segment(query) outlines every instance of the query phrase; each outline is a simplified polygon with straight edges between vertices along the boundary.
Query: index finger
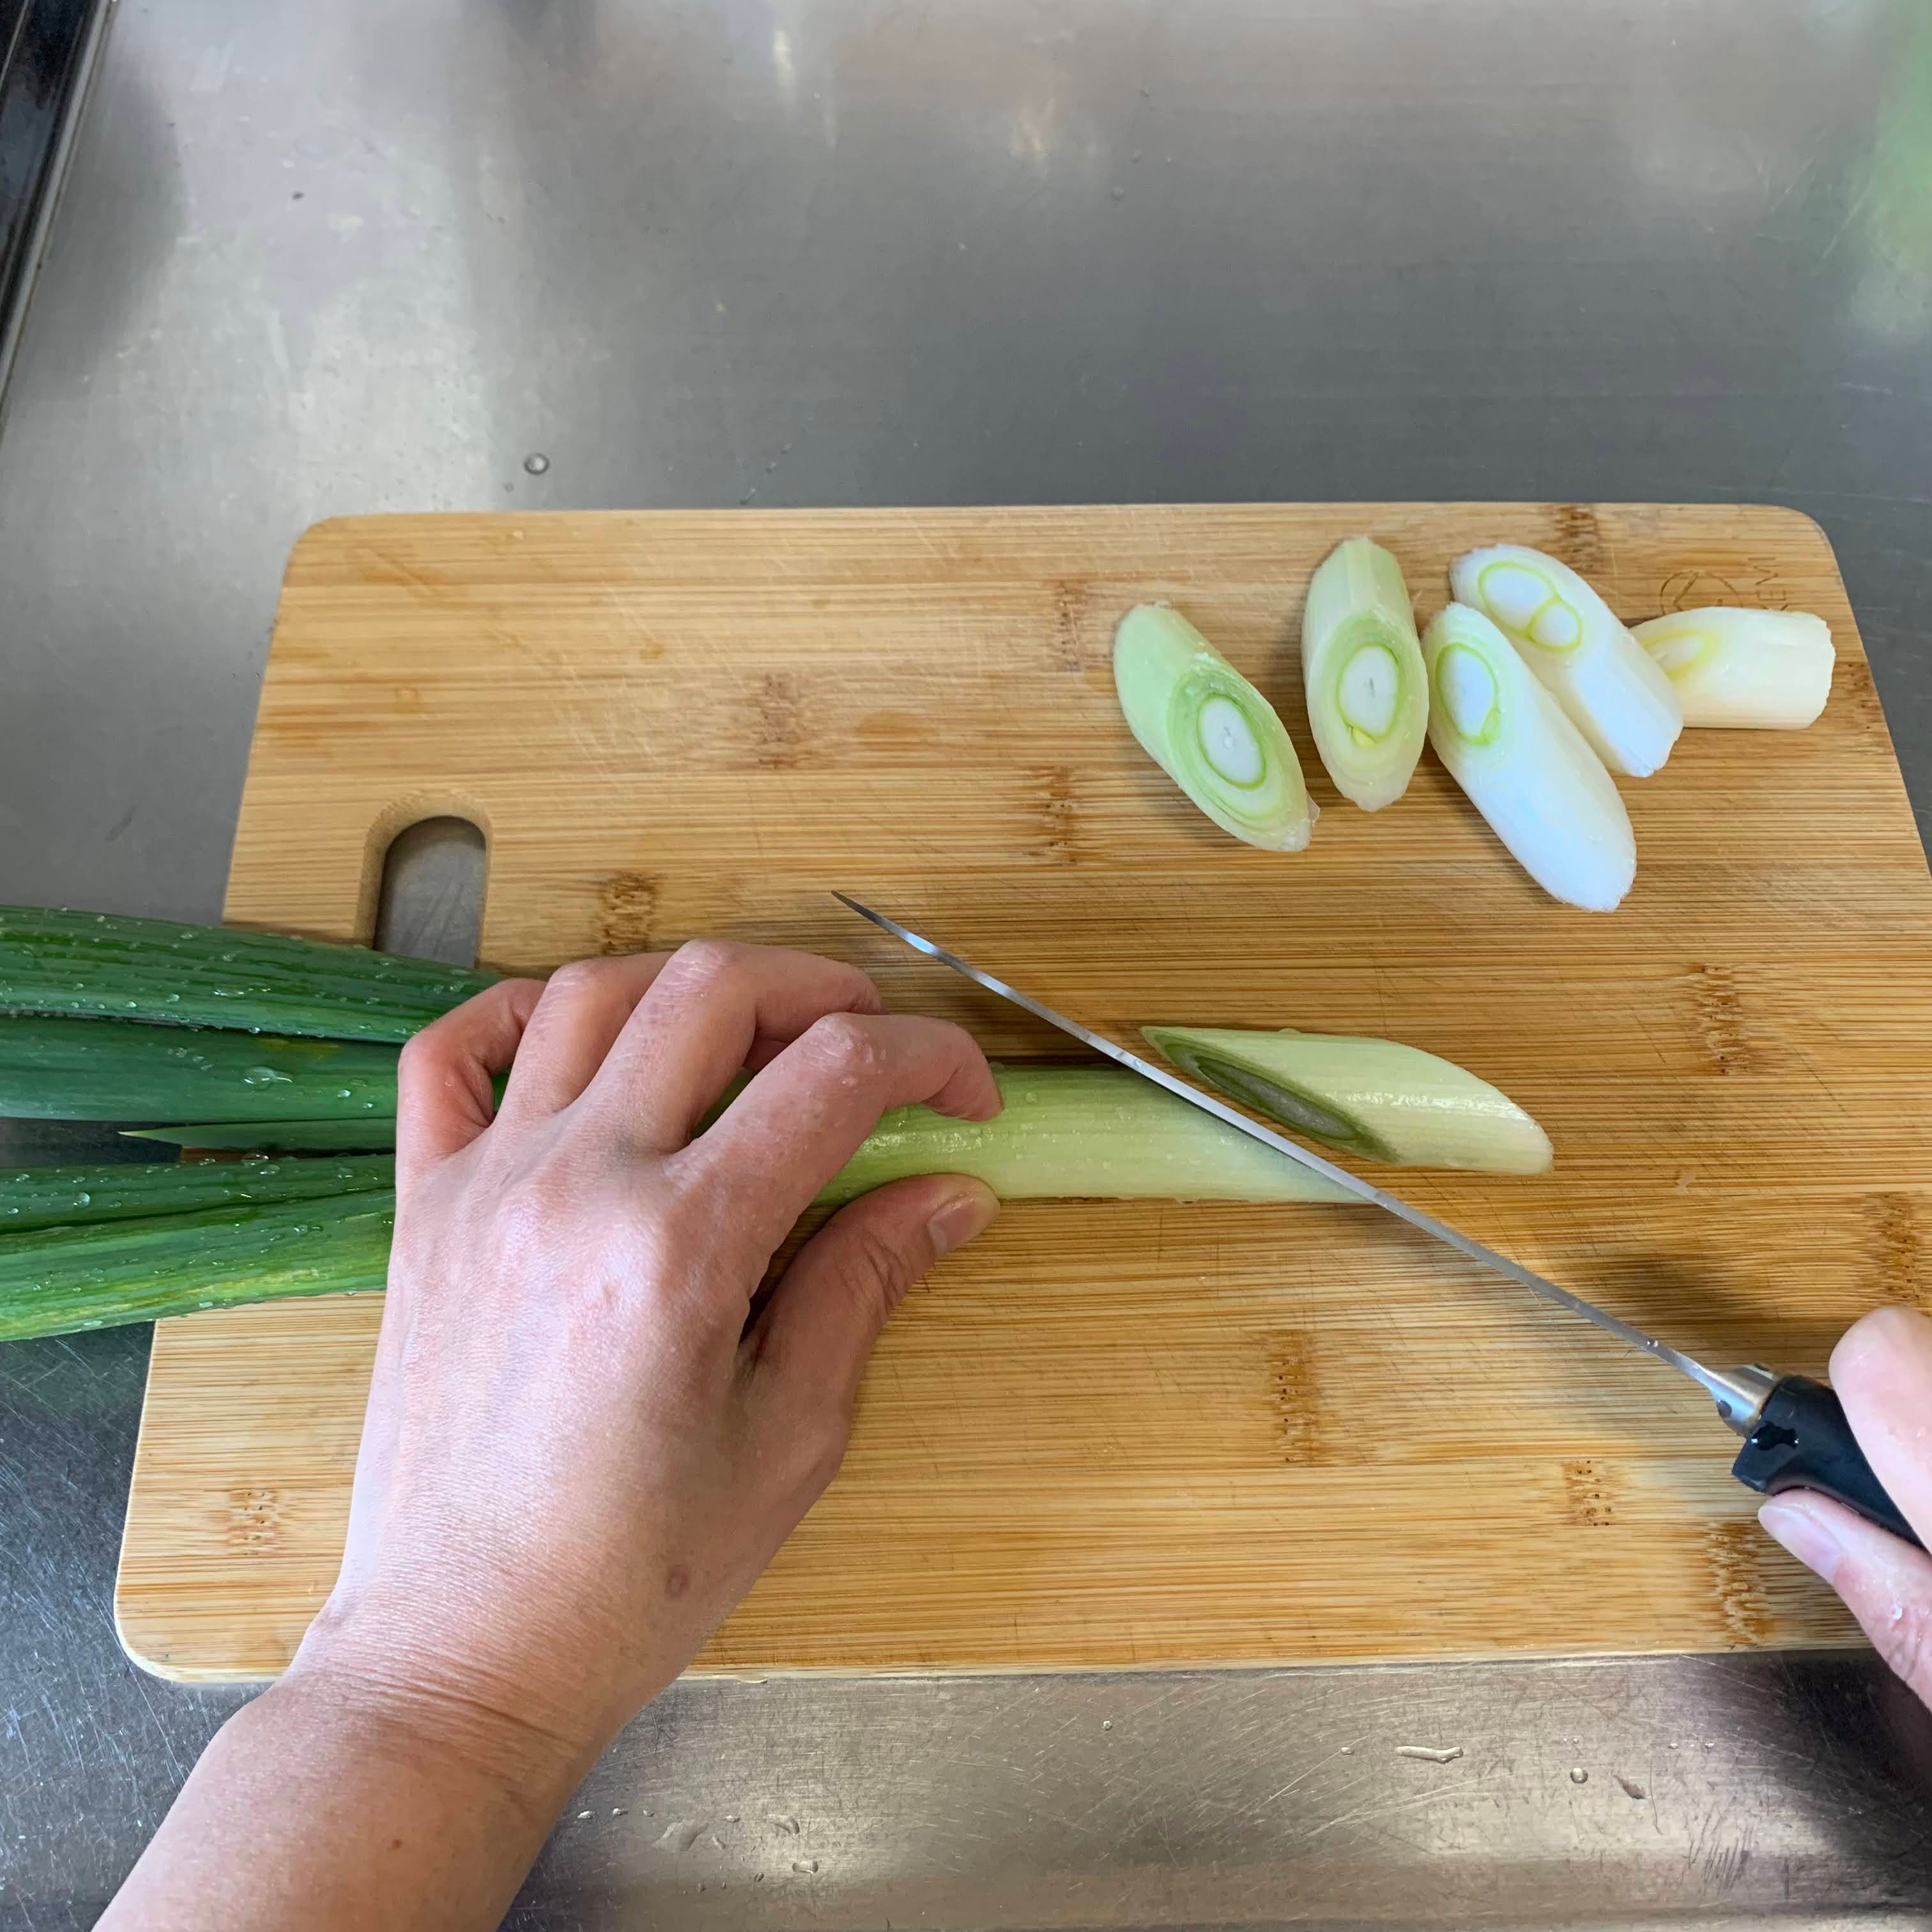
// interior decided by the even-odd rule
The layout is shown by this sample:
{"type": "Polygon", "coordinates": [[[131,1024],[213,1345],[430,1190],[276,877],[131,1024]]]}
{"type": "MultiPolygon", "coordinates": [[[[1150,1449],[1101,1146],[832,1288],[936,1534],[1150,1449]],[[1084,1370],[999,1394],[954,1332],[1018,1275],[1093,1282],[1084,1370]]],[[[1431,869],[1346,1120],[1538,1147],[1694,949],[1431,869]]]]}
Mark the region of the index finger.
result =
{"type": "Polygon", "coordinates": [[[403,1046],[398,1070],[397,1170],[399,1190],[407,1191],[428,1166],[468,1145],[490,1124],[494,1112],[493,1077],[508,1066],[545,987],[543,981],[524,979],[500,980],[418,1031],[403,1046]]]}
{"type": "Polygon", "coordinates": [[[730,1225],[739,1226],[768,1256],[821,1190],[847,1162],[888,1109],[920,1104],[956,1118],[986,1120],[1000,1112],[1001,1100],[985,1055],[968,1033],[950,1023],[917,1017],[838,1012],[820,1018],[757,1073],[717,1120],[676,1157],[724,1196],[730,1225]]]}

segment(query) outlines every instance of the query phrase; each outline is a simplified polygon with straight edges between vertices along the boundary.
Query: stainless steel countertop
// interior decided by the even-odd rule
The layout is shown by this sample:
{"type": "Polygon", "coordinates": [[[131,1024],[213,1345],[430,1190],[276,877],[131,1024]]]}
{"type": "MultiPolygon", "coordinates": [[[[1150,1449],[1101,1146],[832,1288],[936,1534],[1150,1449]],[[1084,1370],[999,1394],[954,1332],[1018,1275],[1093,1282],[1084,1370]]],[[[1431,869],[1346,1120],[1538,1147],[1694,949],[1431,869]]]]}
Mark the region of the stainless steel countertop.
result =
{"type": "MultiPolygon", "coordinates": [[[[300,529],[337,512],[450,507],[1370,496],[1770,500],[1810,511],[1835,542],[1920,812],[1932,801],[1932,10],[1921,0],[121,0],[26,330],[0,437],[0,897],[206,916],[217,911],[278,576],[300,529]]],[[[527,1926],[1406,1924],[1932,1925],[1932,1720],[1862,1656],[1206,1676],[686,1685],[627,1732],[565,1820],[516,1915],[527,1926]],[[1401,1744],[1462,1748],[1443,1765],[1396,1754],[1401,1744]]],[[[236,1696],[142,1679],[114,1646],[109,1594],[147,1339],[141,1330],[0,1349],[0,1922],[40,1928],[89,1923],[236,1696]]]]}

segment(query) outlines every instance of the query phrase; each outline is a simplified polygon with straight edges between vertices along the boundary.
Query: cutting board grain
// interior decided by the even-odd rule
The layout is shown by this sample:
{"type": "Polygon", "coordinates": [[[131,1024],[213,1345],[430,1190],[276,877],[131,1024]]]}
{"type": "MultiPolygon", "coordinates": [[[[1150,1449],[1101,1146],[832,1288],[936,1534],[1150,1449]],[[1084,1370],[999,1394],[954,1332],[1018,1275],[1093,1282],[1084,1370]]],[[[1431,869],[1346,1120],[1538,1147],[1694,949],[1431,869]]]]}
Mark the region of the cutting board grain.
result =
{"type": "MultiPolygon", "coordinates": [[[[1106,1032],[1176,1019],[1390,1034],[1468,1063],[1534,1109],[1560,1150],[1554,1178],[1406,1177],[1418,1202],[1699,1352],[1816,1372],[1842,1326],[1875,1301],[1925,1305],[1932,1144],[1932,886],[1843,587],[1822,534],[1780,509],[1650,506],[1210,506],[381,518],[320,525],[295,550],[274,633],[226,901],[234,921],[366,939],[387,841],[422,815],[466,813],[488,838],[484,958],[518,967],[716,933],[820,949],[872,968],[894,1005],[961,1018],[998,1054],[1053,1055],[1054,1036],[862,927],[830,901],[835,885],[872,898],[1106,1032]],[[1395,549],[1428,615],[1456,550],[1508,538],[1562,555],[1630,619],[1712,601],[1803,607],[1828,618],[1841,655],[1826,717],[1804,734],[1689,733],[1660,776],[1626,788],[1642,856],[1632,897],[1609,918],[1559,907],[1529,885],[1430,759],[1398,807],[1365,817],[1310,770],[1324,814],[1306,854],[1263,855],[1216,833],[1136,749],[1114,707],[1110,633],[1134,601],[1173,600],[1271,694],[1307,746],[1293,643],[1308,574],[1336,540],[1366,529],[1395,549]]],[[[1840,1641],[1853,1633],[1830,1597],[1761,1537],[1726,1469],[1732,1443],[1694,1390],[1364,1210],[1023,1204],[913,1294],[879,1350],[842,1475],[699,1662],[708,1672],[1193,1664],[1733,1647],[1840,1641]]],[[[261,1677],[285,1664],[335,1571],[379,1304],[364,1299],[214,1313],[160,1325],[136,1458],[117,1600],[123,1641],[148,1668],[185,1679],[261,1677]]]]}

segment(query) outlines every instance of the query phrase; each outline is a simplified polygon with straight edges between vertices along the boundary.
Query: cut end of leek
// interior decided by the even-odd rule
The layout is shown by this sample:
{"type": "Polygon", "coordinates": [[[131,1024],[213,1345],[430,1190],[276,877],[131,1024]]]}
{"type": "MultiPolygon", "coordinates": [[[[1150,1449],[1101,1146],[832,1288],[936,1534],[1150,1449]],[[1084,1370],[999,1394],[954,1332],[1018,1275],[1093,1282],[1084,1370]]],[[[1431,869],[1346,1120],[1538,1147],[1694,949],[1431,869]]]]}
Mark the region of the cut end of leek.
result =
{"type": "Polygon", "coordinates": [[[1319,757],[1338,790],[1364,811],[1376,811],[1399,800],[1408,787],[1426,736],[1428,710],[1426,682],[1408,592],[1396,558],[1369,538],[1346,540],[1325,559],[1311,580],[1304,614],[1301,649],[1307,709],[1319,757]]]}
{"type": "Polygon", "coordinates": [[[1524,546],[1503,545],[1468,552],[1451,565],[1450,580],[1456,600],[1483,614],[1507,635],[1610,771],[1632,778],[1650,776],[1665,763],[1684,722],[1678,698],[1668,679],[1590,585],[1560,560],[1524,546]]]}
{"type": "Polygon", "coordinates": [[[1430,681],[1430,741],[1445,766],[1520,863],[1552,896],[1587,910],[1608,911],[1618,904],[1634,880],[1636,850],[1628,812],[1601,760],[1498,628],[1480,612],[1452,602],[1432,622],[1421,643],[1430,681]]]}
{"type": "Polygon", "coordinates": [[[1666,614],[1636,626],[1633,634],[1666,676],[1676,692],[1687,726],[1727,728],[1798,729],[1810,726],[1822,712],[1829,692],[1836,655],[1828,626],[1815,615],[1794,611],[1708,608],[1666,614]]]}
{"type": "Polygon", "coordinates": [[[1129,611],[1117,628],[1114,657],[1114,679],[1122,710],[1137,740],[1204,813],[1232,836],[1266,850],[1299,850],[1308,844],[1317,809],[1309,798],[1294,747],[1274,707],[1179,613],[1165,605],[1141,605],[1129,611]]]}
{"type": "Polygon", "coordinates": [[[1552,1143],[1533,1118],[1490,1084],[1454,1063],[1402,1043],[1374,1038],[1218,1028],[1148,1027],[1144,1036],[1184,1073],[1283,1126],[1341,1151],[1391,1164],[1519,1174],[1543,1173],[1554,1163],[1552,1143]]]}

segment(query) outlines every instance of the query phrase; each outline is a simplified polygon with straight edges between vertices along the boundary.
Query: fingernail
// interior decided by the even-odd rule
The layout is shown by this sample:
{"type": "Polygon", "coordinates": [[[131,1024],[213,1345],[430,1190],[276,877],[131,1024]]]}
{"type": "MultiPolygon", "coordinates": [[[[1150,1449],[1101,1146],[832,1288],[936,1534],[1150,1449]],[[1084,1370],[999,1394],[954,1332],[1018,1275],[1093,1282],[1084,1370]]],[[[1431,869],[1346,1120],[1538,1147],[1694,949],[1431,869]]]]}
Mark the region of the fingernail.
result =
{"type": "Polygon", "coordinates": [[[928,1228],[936,1258],[944,1256],[974,1238],[991,1224],[999,1212],[1000,1202],[988,1190],[956,1196],[947,1202],[931,1218],[928,1228]]]}
{"type": "Polygon", "coordinates": [[[1758,1518],[1763,1529],[1790,1553],[1828,1583],[1832,1581],[1845,1552],[1834,1534],[1801,1502],[1773,1499],[1761,1507],[1758,1518]]]}

